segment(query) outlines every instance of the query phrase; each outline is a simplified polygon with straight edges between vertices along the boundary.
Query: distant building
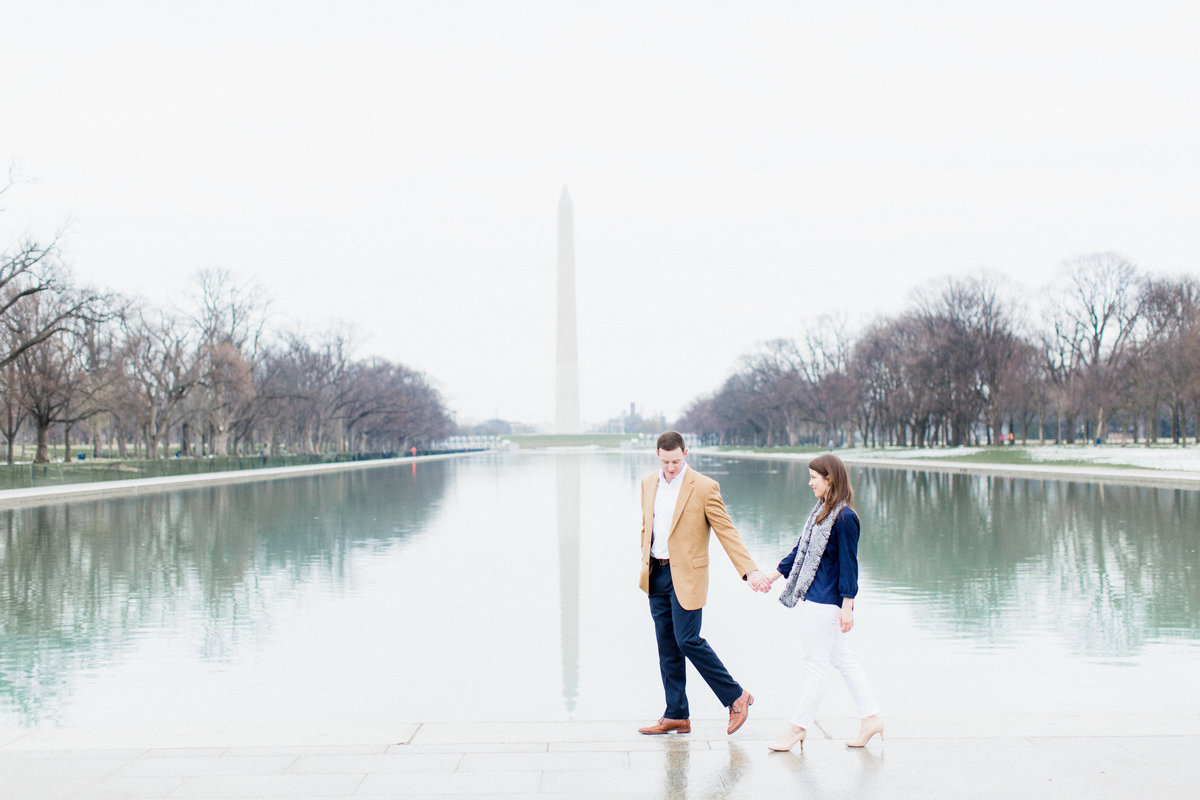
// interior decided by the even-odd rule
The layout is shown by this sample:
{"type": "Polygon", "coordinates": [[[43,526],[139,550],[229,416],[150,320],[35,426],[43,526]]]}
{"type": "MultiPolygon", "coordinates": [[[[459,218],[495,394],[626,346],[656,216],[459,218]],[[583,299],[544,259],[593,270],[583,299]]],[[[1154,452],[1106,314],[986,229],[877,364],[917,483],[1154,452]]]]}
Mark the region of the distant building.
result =
{"type": "Polygon", "coordinates": [[[641,417],[636,408],[636,404],[631,402],[628,411],[621,415],[611,418],[598,427],[598,432],[620,434],[657,434],[667,429],[665,418],[661,413],[647,418],[641,417]]]}

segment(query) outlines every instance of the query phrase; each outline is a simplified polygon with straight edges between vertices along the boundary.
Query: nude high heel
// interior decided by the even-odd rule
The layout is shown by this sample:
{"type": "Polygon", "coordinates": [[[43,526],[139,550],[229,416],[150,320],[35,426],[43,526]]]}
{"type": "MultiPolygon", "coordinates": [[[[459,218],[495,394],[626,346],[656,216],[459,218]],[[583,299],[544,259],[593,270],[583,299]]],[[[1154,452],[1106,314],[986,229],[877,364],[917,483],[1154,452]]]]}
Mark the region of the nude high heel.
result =
{"type": "Polygon", "coordinates": [[[856,748],[864,748],[871,738],[877,734],[883,740],[884,723],[880,720],[876,719],[872,722],[868,722],[864,720],[857,739],[853,741],[849,741],[845,743],[847,747],[856,748]]]}
{"type": "Polygon", "coordinates": [[[789,751],[798,743],[803,747],[803,743],[806,736],[806,729],[801,728],[797,731],[794,731],[790,729],[783,732],[776,741],[768,746],[770,750],[781,752],[789,751]]]}

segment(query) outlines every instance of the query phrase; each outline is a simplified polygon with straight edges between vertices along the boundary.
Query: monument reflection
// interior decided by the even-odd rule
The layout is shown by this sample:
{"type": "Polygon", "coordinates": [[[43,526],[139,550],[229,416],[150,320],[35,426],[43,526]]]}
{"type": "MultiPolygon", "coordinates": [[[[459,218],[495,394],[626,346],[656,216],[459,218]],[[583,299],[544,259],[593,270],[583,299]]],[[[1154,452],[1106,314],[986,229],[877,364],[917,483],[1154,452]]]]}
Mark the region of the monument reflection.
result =
{"type": "Polygon", "coordinates": [[[561,618],[562,681],[564,706],[569,715],[575,711],[579,691],[580,559],[580,461],[576,458],[565,457],[555,459],[558,555],[559,607],[561,618]]]}

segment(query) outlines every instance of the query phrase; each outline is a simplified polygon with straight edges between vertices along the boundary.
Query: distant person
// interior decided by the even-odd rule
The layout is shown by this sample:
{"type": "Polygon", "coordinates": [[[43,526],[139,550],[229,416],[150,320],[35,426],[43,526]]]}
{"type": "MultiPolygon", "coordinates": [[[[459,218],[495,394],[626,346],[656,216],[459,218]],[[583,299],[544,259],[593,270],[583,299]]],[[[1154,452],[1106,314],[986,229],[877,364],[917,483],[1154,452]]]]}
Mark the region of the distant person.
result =
{"type": "Polygon", "coordinates": [[[779,601],[789,608],[799,606],[804,680],[800,701],[789,726],[769,748],[784,752],[803,742],[824,691],[829,668],[835,666],[846,682],[861,721],[858,737],[845,745],[862,748],[876,734],[883,738],[883,723],[877,714],[877,704],[864,670],[849,648],[849,635],[854,625],[854,600],[858,591],[857,551],[861,522],[852,507],[853,495],[846,468],[837,456],[823,453],[809,462],[809,483],[817,501],[795,546],[769,578],[770,582],[787,576],[779,601]]]}
{"type": "Polygon", "coordinates": [[[683,436],[671,430],[658,437],[656,452],[661,468],[641,481],[642,512],[640,589],[647,592],[657,640],[660,671],[666,702],[665,712],[656,723],[639,729],[642,734],[690,733],[691,726],[686,684],[686,664],[689,660],[729,713],[727,733],[732,734],[744,724],[754,698],[736,682],[708,643],[700,635],[703,608],[707,596],[710,528],[740,575],[754,591],[770,591],[770,581],[756,567],[726,511],[718,483],[688,467],[683,436]]]}

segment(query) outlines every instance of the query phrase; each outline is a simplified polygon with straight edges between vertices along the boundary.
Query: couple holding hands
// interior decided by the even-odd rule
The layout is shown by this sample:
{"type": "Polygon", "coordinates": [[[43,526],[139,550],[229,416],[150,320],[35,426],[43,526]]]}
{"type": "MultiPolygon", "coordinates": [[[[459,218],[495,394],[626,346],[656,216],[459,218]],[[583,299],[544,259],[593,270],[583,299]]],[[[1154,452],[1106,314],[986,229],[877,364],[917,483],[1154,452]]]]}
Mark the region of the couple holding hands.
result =
{"type": "Polygon", "coordinates": [[[846,636],[854,626],[853,604],[857,593],[859,520],[852,506],[852,493],[844,463],[832,454],[821,454],[809,463],[810,484],[817,501],[794,548],[770,574],[758,570],[726,512],[717,482],[687,467],[685,442],[680,434],[671,430],[658,438],[656,451],[661,468],[642,480],[641,587],[648,595],[657,639],[660,669],[666,700],[666,710],[656,724],[638,729],[643,734],[689,733],[691,729],[686,691],[686,664],[689,660],[729,712],[728,734],[734,733],[745,721],[754,698],[734,680],[700,632],[708,582],[708,544],[711,529],[738,571],[754,591],[769,592],[775,580],[785,579],[779,602],[800,609],[799,630],[803,647],[804,683],[799,704],[789,726],[769,748],[784,752],[803,742],[822,695],[829,667],[835,667],[846,681],[861,720],[858,737],[846,746],[863,747],[875,734],[884,734],[874,696],[862,667],[850,651],[846,636]]]}

